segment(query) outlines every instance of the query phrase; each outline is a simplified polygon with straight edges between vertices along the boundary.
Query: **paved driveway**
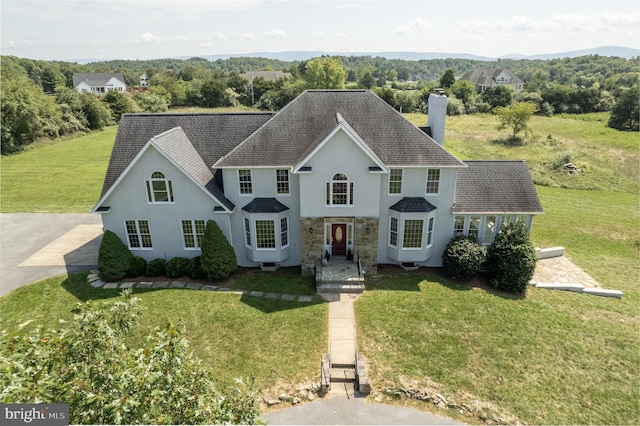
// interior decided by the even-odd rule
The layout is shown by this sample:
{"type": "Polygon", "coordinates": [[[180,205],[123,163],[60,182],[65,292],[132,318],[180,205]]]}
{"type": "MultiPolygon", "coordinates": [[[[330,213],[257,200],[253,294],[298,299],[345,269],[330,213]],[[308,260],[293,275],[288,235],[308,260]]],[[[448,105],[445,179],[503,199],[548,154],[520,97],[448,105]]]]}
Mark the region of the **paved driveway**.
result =
{"type": "Polygon", "coordinates": [[[4,296],[18,287],[53,276],[91,269],[97,266],[97,255],[102,233],[101,217],[97,214],[20,213],[0,213],[0,296],[4,296]]]}

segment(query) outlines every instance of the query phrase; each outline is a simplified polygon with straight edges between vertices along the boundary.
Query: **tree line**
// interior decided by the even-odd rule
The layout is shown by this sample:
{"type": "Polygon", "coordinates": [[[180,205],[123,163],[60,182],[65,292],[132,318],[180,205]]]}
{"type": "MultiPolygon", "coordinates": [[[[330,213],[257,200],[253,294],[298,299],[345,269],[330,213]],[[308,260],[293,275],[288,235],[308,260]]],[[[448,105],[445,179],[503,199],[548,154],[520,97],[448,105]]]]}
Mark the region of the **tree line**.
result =
{"type": "Polygon", "coordinates": [[[365,88],[373,91],[400,112],[426,111],[428,94],[436,87],[443,87],[450,99],[448,113],[452,115],[494,111],[498,107],[509,107],[513,101],[534,103],[538,114],[577,113],[611,111],[610,128],[638,130],[638,104],[639,58],[628,59],[590,55],[582,57],[546,60],[520,60],[504,59],[494,62],[460,59],[441,59],[410,61],[367,56],[321,57],[305,61],[286,62],[272,59],[243,57],[212,61],[202,58],[135,61],[121,60],[81,64],[59,61],[43,61],[2,55],[0,79],[2,94],[2,154],[14,153],[38,138],[54,138],[62,135],[99,129],[118,122],[122,113],[141,111],[161,112],[173,107],[211,107],[243,105],[271,111],[279,110],[306,89],[320,89],[365,88]],[[126,93],[110,92],[100,97],[90,94],[79,94],[73,87],[73,74],[80,72],[121,72],[128,87],[133,88],[139,85],[141,74],[146,74],[150,85],[145,91],[126,93]],[[525,81],[525,89],[517,94],[508,86],[491,87],[478,95],[473,84],[458,78],[468,70],[493,66],[509,69],[525,81]],[[290,78],[271,81],[258,77],[250,81],[242,77],[242,73],[257,70],[280,70],[290,73],[290,78]]]}

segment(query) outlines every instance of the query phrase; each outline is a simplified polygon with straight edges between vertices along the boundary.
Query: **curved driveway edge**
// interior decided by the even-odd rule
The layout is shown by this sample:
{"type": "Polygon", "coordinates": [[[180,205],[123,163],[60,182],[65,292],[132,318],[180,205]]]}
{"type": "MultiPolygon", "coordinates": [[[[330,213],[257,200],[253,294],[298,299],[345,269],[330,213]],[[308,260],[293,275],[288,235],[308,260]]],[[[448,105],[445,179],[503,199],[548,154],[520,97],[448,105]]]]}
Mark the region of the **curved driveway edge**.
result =
{"type": "Polygon", "coordinates": [[[101,239],[102,222],[99,214],[25,213],[1,213],[0,218],[0,296],[3,296],[21,286],[54,276],[91,269],[97,266],[97,254],[101,239]]]}
{"type": "Polygon", "coordinates": [[[329,394],[326,398],[280,410],[261,414],[261,419],[273,425],[459,425],[463,424],[450,419],[414,409],[380,403],[368,402],[365,398],[357,397],[348,400],[346,396],[329,394]]]}

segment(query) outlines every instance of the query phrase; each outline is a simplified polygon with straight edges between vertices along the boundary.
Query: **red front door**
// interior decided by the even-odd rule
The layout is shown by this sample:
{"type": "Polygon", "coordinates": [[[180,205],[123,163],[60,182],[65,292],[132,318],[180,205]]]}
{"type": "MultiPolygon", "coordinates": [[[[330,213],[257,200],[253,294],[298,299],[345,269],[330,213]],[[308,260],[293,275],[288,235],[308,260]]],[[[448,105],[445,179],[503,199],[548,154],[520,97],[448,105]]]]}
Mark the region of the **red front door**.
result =
{"type": "Polygon", "coordinates": [[[346,255],[346,224],[332,224],[332,255],[346,255]]]}

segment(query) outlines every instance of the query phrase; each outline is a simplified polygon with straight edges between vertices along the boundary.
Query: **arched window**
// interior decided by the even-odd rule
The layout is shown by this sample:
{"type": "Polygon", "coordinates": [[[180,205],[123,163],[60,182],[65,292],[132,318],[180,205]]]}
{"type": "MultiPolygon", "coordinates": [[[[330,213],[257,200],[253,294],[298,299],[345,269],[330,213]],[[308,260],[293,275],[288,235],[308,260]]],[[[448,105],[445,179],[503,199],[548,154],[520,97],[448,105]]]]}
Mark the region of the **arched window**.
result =
{"type": "Polygon", "coordinates": [[[163,173],[159,171],[155,171],[150,175],[150,179],[146,181],[148,200],[151,203],[173,203],[174,201],[172,185],[171,181],[167,179],[163,173]]]}
{"type": "Polygon", "coordinates": [[[353,205],[354,186],[353,182],[349,182],[348,177],[343,173],[336,173],[332,178],[331,182],[327,182],[326,187],[326,204],[329,206],[342,206],[353,205]]]}

